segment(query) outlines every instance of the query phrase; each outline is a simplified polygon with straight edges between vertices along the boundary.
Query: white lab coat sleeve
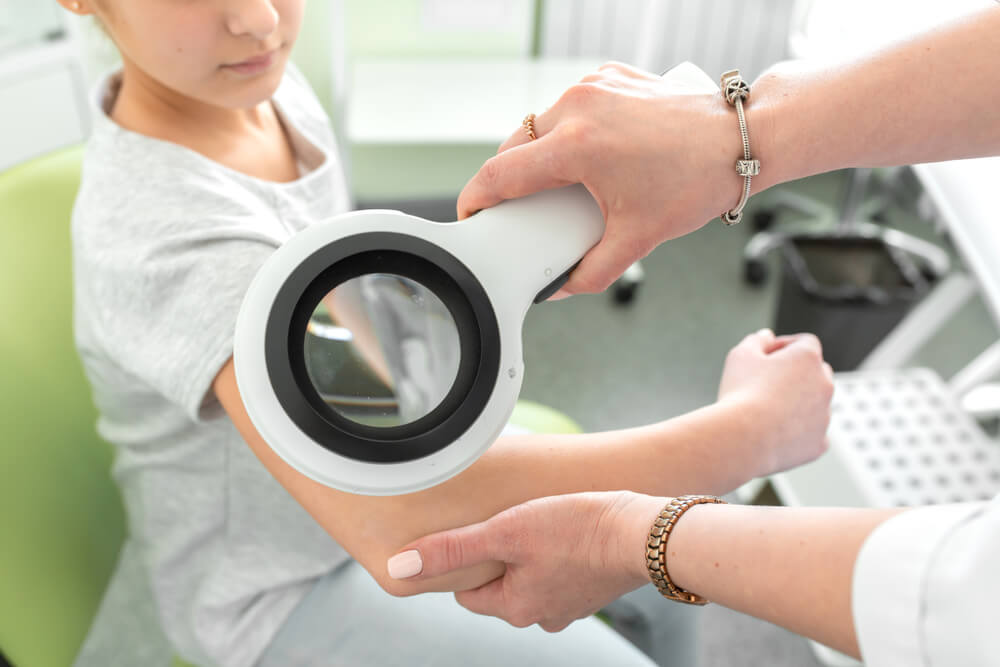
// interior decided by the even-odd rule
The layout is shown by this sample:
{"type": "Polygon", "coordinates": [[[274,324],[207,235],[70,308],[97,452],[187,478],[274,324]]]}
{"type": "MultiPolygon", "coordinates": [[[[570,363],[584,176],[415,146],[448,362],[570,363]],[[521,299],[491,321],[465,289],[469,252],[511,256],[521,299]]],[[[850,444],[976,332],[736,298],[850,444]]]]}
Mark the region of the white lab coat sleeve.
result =
{"type": "Polygon", "coordinates": [[[852,607],[859,648],[866,667],[995,667],[1000,664],[1000,613],[996,612],[1000,594],[1000,495],[990,502],[968,503],[925,507],[906,511],[882,523],[871,533],[860,550],[853,573],[852,607]]]}

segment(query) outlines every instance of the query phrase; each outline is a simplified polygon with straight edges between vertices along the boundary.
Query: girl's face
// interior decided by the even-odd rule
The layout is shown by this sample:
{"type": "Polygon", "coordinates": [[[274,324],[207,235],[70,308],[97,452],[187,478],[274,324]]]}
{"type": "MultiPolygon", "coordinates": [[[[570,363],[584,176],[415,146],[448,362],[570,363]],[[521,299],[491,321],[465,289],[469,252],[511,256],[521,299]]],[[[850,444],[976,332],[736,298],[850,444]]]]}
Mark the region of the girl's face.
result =
{"type": "Polygon", "coordinates": [[[278,86],[300,27],[305,0],[83,0],[79,2],[59,1],[79,13],[95,13],[116,44],[127,66],[135,67],[145,76],[170,90],[192,99],[215,106],[233,109],[250,108],[271,97],[278,86]]]}

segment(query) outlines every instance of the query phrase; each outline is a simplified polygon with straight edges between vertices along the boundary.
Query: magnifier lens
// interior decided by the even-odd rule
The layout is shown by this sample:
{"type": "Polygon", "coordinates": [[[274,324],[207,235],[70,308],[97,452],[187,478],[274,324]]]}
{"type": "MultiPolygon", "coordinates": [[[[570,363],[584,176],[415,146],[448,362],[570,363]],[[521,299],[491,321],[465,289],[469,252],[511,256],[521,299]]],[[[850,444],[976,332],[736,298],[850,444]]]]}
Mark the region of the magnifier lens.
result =
{"type": "Polygon", "coordinates": [[[304,344],[306,370],[313,386],[326,405],[345,418],[363,425],[388,428],[408,424],[425,416],[440,404],[455,382],[459,368],[460,350],[457,325],[449,310],[435,293],[415,280],[391,273],[373,273],[356,277],[337,285],[317,305],[307,326],[304,344]]]}

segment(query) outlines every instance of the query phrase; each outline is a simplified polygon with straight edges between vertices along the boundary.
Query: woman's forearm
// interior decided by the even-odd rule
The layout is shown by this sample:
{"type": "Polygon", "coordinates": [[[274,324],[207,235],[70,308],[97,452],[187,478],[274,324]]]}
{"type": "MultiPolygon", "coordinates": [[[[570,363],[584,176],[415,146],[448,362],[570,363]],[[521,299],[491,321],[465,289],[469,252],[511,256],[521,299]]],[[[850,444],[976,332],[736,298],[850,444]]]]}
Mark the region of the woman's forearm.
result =
{"type": "Polygon", "coordinates": [[[763,189],[782,182],[840,168],[888,166],[1000,154],[1000,69],[994,66],[1000,49],[1000,7],[988,8],[902,42],[898,42],[850,61],[792,61],[776,65],[754,81],[748,111],[751,132],[758,131],[757,150],[762,167],[753,190],[763,189]]]}
{"type": "MultiPolygon", "coordinates": [[[[902,509],[805,508],[763,507],[705,504],[693,507],[679,519],[667,543],[667,571],[676,585],[721,605],[771,622],[856,657],[858,652],[851,608],[852,576],[855,562],[863,542],[875,527],[902,509]]],[[[653,520],[668,499],[662,498],[641,498],[629,516],[630,527],[625,531],[631,566],[637,581],[648,581],[643,546],[653,520]]]]}
{"type": "MultiPolygon", "coordinates": [[[[754,81],[748,110],[750,131],[757,131],[756,155],[763,164],[754,191],[790,180],[840,168],[885,166],[1000,154],[1000,70],[992,66],[1000,49],[1000,8],[990,8],[852,61],[835,63],[791,62],[777,65],[754,81]]],[[[851,609],[852,573],[861,545],[876,526],[901,510],[744,507],[729,505],[696,505],[677,524],[668,542],[668,571],[676,584],[712,601],[771,622],[857,657],[858,651],[851,609]]],[[[626,544],[637,581],[648,581],[643,546],[650,525],[667,499],[644,499],[633,516],[626,544]]]]}

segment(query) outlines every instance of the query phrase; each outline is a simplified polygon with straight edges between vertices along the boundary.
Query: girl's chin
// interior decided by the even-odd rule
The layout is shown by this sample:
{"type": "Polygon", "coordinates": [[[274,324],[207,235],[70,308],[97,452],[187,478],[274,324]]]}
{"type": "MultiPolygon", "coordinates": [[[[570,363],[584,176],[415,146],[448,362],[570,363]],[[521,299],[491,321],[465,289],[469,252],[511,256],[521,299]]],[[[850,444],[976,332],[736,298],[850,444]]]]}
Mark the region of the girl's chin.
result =
{"type": "Polygon", "coordinates": [[[255,77],[251,79],[237,80],[231,81],[227,88],[231,91],[222,102],[222,106],[235,109],[248,109],[253,108],[266,101],[271,99],[280,84],[284,67],[267,72],[267,76],[255,77]]]}

